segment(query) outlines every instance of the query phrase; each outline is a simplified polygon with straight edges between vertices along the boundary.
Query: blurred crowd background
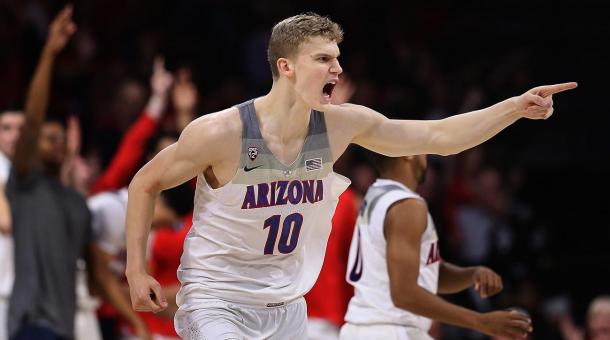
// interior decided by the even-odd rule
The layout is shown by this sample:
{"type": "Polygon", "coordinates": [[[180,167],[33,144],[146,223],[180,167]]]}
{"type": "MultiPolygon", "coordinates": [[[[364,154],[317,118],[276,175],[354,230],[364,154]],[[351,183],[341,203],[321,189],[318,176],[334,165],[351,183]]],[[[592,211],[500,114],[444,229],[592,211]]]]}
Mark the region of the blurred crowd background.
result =
{"type": "MultiPolygon", "coordinates": [[[[155,57],[164,56],[166,69],[174,75],[174,87],[168,91],[168,104],[159,121],[159,132],[178,133],[187,121],[267,93],[272,81],[266,58],[267,39],[274,22],[306,10],[329,16],[344,27],[345,39],[340,48],[349,101],[371,107],[395,119],[437,119],[487,106],[538,85],[569,81],[579,81],[579,89],[555,97],[555,114],[547,121],[520,121],[481,147],[450,157],[429,156],[430,169],[421,193],[427,200],[440,233],[442,257],[461,265],[486,264],[504,277],[505,291],[486,302],[465,293],[449,299],[480,310],[519,306],[533,315],[536,340],[562,338],[560,318],[568,315],[576,326],[584,327],[587,307],[594,297],[610,293],[610,234],[609,230],[610,122],[606,93],[607,55],[600,51],[610,38],[610,27],[601,3],[574,1],[555,3],[469,3],[445,1],[430,3],[395,1],[246,1],[74,0],[74,20],[79,28],[55,63],[48,115],[67,121],[70,115],[79,118],[82,135],[80,154],[87,170],[86,188],[90,188],[109,165],[127,129],[139,118],[152,94],[150,82],[155,57]]],[[[22,109],[28,85],[47,35],[48,24],[66,2],[39,0],[1,0],[0,5],[0,109],[22,109]]],[[[356,201],[375,179],[359,148],[353,145],[337,164],[336,171],[350,177],[356,201]]],[[[442,338],[479,338],[445,326],[442,338]]]]}

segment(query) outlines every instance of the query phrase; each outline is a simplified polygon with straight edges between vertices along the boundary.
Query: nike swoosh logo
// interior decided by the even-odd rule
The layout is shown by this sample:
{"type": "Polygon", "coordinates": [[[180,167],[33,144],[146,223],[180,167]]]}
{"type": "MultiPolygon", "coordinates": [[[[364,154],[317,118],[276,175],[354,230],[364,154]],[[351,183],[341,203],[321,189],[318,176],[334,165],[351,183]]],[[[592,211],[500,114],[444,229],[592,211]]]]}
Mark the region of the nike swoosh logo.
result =
{"type": "Polygon", "coordinates": [[[244,166],[244,168],[243,168],[245,172],[248,172],[258,168],[262,166],[263,165],[258,165],[260,166],[256,166],[254,167],[248,168],[248,166],[244,166]]]}

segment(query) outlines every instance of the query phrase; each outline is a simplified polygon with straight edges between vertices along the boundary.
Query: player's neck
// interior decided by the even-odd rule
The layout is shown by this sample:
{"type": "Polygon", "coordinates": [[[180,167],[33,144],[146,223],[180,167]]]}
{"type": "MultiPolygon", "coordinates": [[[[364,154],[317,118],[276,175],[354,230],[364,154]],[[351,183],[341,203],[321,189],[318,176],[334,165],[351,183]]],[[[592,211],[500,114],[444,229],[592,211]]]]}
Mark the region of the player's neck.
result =
{"type": "Polygon", "coordinates": [[[289,86],[280,86],[274,83],[274,85],[268,94],[254,101],[256,111],[262,130],[270,131],[284,139],[302,138],[307,132],[310,116],[311,109],[304,103],[298,97],[289,86]]]}
{"type": "Polygon", "coordinates": [[[404,185],[412,191],[416,191],[418,187],[418,182],[412,174],[401,169],[401,171],[387,171],[382,174],[381,178],[392,180],[400,183],[404,185]]]}

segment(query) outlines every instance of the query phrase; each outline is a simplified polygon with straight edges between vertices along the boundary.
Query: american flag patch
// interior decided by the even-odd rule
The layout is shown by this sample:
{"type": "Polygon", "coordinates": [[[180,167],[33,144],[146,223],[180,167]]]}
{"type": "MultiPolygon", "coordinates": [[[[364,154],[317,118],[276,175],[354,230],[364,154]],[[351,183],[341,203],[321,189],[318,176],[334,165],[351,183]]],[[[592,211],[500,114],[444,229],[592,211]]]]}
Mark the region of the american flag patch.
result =
{"type": "Polygon", "coordinates": [[[322,159],[320,158],[315,158],[313,159],[309,159],[305,161],[305,168],[306,172],[322,169],[322,159]]]}

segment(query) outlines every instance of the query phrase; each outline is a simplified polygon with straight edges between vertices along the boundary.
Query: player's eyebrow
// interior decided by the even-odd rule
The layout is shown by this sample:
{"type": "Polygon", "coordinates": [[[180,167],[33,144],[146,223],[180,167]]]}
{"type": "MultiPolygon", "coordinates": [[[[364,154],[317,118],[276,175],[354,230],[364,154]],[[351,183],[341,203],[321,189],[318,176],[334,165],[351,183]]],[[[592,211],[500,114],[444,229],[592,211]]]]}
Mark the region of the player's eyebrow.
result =
{"type": "Polygon", "coordinates": [[[338,58],[340,55],[340,53],[339,53],[336,55],[330,53],[324,52],[320,52],[312,55],[313,58],[323,57],[338,58]]]}

